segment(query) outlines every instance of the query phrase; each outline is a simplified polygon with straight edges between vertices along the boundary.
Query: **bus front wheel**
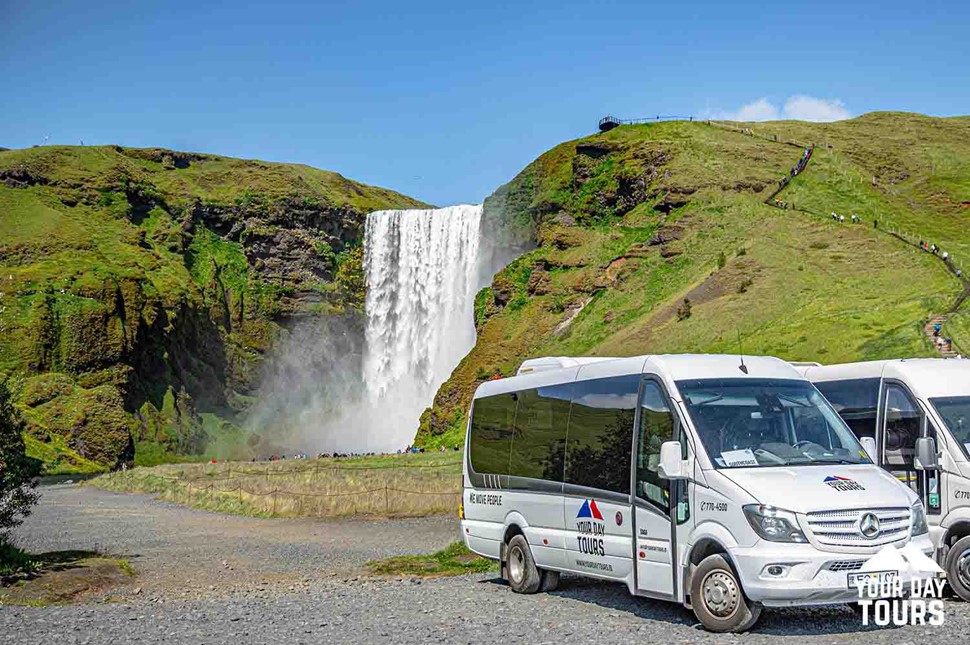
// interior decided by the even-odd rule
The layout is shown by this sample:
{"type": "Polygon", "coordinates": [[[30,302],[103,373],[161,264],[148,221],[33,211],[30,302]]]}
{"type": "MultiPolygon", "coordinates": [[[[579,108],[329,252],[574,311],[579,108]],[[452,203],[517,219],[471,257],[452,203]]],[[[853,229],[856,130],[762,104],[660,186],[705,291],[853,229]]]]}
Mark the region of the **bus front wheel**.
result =
{"type": "Polygon", "coordinates": [[[696,617],[706,629],[715,632],[744,632],[754,626],[760,616],[761,606],[751,601],[745,596],[739,579],[728,561],[719,553],[707,557],[694,569],[690,588],[691,604],[696,617]]]}
{"type": "Polygon", "coordinates": [[[970,602],[970,536],[959,539],[948,552],[946,562],[946,568],[947,580],[954,592],[963,600],[970,602]]]}

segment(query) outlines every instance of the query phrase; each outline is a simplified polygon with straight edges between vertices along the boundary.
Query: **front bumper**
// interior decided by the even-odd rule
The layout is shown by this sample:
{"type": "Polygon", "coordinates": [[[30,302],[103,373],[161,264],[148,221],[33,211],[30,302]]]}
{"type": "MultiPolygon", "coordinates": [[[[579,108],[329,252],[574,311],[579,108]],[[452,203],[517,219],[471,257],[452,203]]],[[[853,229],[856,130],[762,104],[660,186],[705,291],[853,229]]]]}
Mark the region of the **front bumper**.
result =
{"type": "MultiPolygon", "coordinates": [[[[746,595],[753,601],[773,607],[839,604],[858,600],[858,590],[849,587],[848,575],[859,571],[847,567],[849,563],[867,560],[874,555],[844,552],[831,552],[821,551],[809,544],[784,544],[761,541],[749,548],[736,547],[728,551],[736,566],[746,595]],[[773,566],[784,568],[784,575],[770,575],[768,569],[773,566]]],[[[912,539],[910,543],[929,557],[933,557],[934,547],[928,535],[923,535],[912,539]]]]}

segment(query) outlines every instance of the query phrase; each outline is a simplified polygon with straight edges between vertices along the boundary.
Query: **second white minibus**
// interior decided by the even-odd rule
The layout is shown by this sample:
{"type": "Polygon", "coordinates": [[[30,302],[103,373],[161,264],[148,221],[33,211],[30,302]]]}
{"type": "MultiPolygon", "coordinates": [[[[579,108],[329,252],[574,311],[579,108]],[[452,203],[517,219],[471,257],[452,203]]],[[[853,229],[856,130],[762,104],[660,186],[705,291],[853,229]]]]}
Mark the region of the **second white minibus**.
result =
{"type": "Polygon", "coordinates": [[[904,577],[905,571],[862,571],[869,558],[898,550],[910,559],[933,553],[923,506],[917,494],[870,460],[855,436],[815,387],[790,365],[775,358],[706,355],[672,355],[609,359],[549,358],[526,361],[515,377],[485,382],[476,390],[469,418],[463,465],[462,535],[472,552],[497,560],[513,592],[529,593],[556,588],[561,571],[625,583],[632,594],[686,604],[708,630],[743,631],[754,625],[763,606],[794,606],[845,603],[857,600],[856,584],[862,580],[881,582],[904,577]]]}
{"type": "Polygon", "coordinates": [[[964,600],[970,601],[970,361],[939,358],[876,361],[826,366],[805,366],[800,368],[833,405],[857,436],[865,443],[880,465],[909,486],[920,496],[927,511],[931,537],[937,549],[937,560],[947,573],[947,579],[954,592],[964,600]]]}

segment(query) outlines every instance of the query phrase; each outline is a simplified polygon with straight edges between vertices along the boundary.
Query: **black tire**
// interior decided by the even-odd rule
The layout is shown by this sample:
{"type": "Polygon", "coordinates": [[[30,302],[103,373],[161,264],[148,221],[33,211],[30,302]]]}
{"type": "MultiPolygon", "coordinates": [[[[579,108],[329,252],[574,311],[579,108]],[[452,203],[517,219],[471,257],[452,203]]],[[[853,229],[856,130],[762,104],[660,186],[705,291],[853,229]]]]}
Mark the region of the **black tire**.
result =
{"type": "Polygon", "coordinates": [[[506,553],[509,586],[517,593],[529,594],[536,593],[540,589],[542,581],[542,574],[536,566],[527,541],[523,535],[519,534],[514,536],[509,542],[506,553]]]}
{"type": "Polygon", "coordinates": [[[947,554],[946,565],[947,582],[956,595],[965,601],[970,602],[970,535],[957,541],[950,549],[947,554]]]}
{"type": "Polygon", "coordinates": [[[739,579],[729,562],[721,554],[714,554],[704,559],[694,570],[690,586],[691,606],[696,617],[708,631],[723,633],[728,632],[739,633],[749,630],[757,621],[761,613],[761,606],[749,600],[745,595],[739,579]]]}
{"type": "Polygon", "coordinates": [[[550,592],[554,591],[558,588],[560,580],[560,573],[557,571],[553,571],[540,569],[541,577],[541,581],[539,591],[542,592],[550,592]]]}

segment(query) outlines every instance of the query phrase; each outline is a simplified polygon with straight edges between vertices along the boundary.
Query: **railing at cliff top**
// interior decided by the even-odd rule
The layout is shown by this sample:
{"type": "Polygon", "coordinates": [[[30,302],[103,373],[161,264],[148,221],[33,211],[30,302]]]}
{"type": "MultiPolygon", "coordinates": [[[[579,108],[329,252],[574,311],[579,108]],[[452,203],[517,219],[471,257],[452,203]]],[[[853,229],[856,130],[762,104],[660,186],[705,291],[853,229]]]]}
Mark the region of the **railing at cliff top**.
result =
{"type": "Polygon", "coordinates": [[[693,115],[680,116],[676,115],[659,115],[651,117],[632,119],[620,119],[611,115],[608,115],[599,121],[598,126],[601,131],[607,131],[620,125],[628,125],[643,124],[664,121],[693,121],[693,115]]]}

